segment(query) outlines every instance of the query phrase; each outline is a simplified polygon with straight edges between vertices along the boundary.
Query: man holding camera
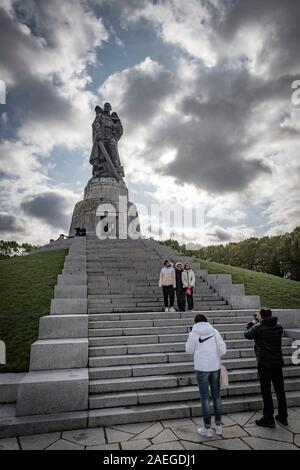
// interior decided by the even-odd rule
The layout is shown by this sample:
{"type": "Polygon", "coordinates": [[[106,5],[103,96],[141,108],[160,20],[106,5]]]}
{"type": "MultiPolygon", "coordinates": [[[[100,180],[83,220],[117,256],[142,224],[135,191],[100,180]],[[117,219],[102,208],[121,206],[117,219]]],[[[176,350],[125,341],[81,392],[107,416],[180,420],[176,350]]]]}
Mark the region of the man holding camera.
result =
{"type": "Polygon", "coordinates": [[[254,320],[247,325],[244,335],[246,339],[255,340],[255,353],[257,358],[259,379],[264,406],[263,417],[256,421],[256,425],[271,428],[275,428],[274,411],[271,388],[272,383],[276,394],[278,403],[278,415],[276,415],[276,421],[284,425],[288,425],[287,417],[288,417],[283,375],[282,369],[284,365],[281,343],[282,342],[283,328],[277,321],[277,317],[272,317],[272,311],[263,307],[258,314],[254,315],[254,320]]]}

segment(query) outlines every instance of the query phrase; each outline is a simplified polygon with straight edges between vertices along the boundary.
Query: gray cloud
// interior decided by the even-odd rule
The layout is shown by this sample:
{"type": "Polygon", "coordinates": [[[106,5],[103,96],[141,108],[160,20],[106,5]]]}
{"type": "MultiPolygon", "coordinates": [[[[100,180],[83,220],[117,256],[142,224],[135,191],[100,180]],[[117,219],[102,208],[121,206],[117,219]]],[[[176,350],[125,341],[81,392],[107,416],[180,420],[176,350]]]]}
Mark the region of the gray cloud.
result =
{"type": "Polygon", "coordinates": [[[216,228],[213,234],[209,234],[207,235],[212,235],[218,239],[219,240],[223,242],[228,241],[230,241],[232,237],[229,231],[222,228],[216,228]]]}
{"type": "Polygon", "coordinates": [[[67,202],[64,197],[56,193],[52,192],[45,192],[31,197],[25,200],[21,203],[21,207],[26,215],[39,219],[45,222],[51,226],[56,228],[60,228],[67,229],[69,222],[69,216],[66,212],[67,206],[67,202]]]}
{"type": "Polygon", "coordinates": [[[20,221],[20,219],[13,215],[3,214],[5,213],[0,213],[0,233],[6,233],[10,232],[11,233],[19,233],[24,231],[22,225],[20,221]]]}
{"type": "Polygon", "coordinates": [[[118,110],[125,122],[127,131],[135,130],[137,126],[147,124],[159,111],[160,107],[165,98],[176,92],[178,84],[173,74],[163,66],[147,57],[143,63],[112,76],[108,81],[107,86],[102,87],[100,91],[102,95],[107,96],[112,100],[112,106],[114,96],[117,88],[121,90],[122,98],[119,103],[118,110]]]}
{"type": "MultiPolygon", "coordinates": [[[[197,187],[216,193],[234,192],[243,190],[260,175],[270,175],[271,171],[266,162],[262,160],[263,155],[254,155],[250,152],[257,142],[248,130],[254,117],[259,119],[259,115],[255,116],[255,109],[258,103],[277,101],[282,100],[287,91],[290,84],[288,77],[270,83],[270,88],[264,80],[251,77],[248,71],[242,69],[232,70],[226,66],[214,68],[205,72],[199,68],[198,75],[191,87],[191,91],[185,93],[178,106],[178,111],[172,115],[153,131],[148,142],[148,154],[158,156],[167,149],[174,148],[177,152],[177,158],[166,166],[158,168],[159,172],[173,176],[181,183],[187,182],[193,184],[197,187]]],[[[280,113],[277,120],[277,127],[268,132],[279,135],[287,132],[280,127],[280,113]]]]}
{"type": "MultiPolygon", "coordinates": [[[[238,40],[237,35],[245,28],[249,29],[259,26],[263,27],[266,33],[266,38],[257,59],[260,64],[267,63],[270,75],[282,75],[299,72],[299,54],[300,30],[298,26],[300,22],[300,2],[293,0],[263,0],[251,0],[251,2],[242,0],[238,0],[233,2],[228,2],[228,6],[221,20],[217,20],[214,25],[217,34],[220,40],[220,50],[221,48],[221,42],[226,43],[238,40]]],[[[257,42],[261,39],[257,37],[257,42]]]]}
{"type": "Polygon", "coordinates": [[[168,70],[161,68],[154,75],[138,70],[133,70],[130,75],[130,79],[126,93],[128,98],[124,104],[122,111],[125,113],[128,119],[133,122],[140,122],[138,121],[146,122],[156,114],[158,105],[160,101],[170,94],[174,93],[176,89],[176,83],[171,74],[168,70]]]}
{"type": "Polygon", "coordinates": [[[8,108],[14,119],[16,118],[22,121],[26,115],[26,119],[41,120],[45,121],[45,125],[52,120],[63,120],[70,119],[72,108],[71,104],[60,94],[58,89],[49,78],[43,77],[34,72],[33,63],[35,56],[41,56],[42,50],[32,36],[24,33],[13,20],[10,16],[0,9],[0,65],[4,73],[12,83],[8,88],[9,97],[8,104],[8,108]]]}

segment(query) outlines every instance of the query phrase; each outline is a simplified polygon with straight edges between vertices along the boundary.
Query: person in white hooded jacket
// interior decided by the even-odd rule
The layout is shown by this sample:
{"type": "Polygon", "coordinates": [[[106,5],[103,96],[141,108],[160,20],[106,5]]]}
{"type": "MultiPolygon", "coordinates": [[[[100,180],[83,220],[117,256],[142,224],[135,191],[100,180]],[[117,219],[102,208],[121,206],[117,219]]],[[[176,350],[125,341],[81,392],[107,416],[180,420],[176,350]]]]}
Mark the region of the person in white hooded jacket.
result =
{"type": "Polygon", "coordinates": [[[188,310],[191,311],[193,310],[194,306],[193,294],[193,290],[195,286],[195,276],[194,272],[191,267],[190,263],[185,263],[184,267],[184,271],[182,273],[182,282],[186,297],[187,301],[188,310]]]}
{"type": "Polygon", "coordinates": [[[226,353],[226,345],[218,331],[212,327],[203,314],[197,314],[195,318],[195,323],[189,335],[186,345],[186,352],[194,355],[194,367],[199,388],[200,393],[202,410],[204,423],[204,426],[198,429],[198,433],[202,436],[209,437],[213,437],[214,433],[211,427],[211,418],[209,392],[210,387],[213,400],[215,414],[216,434],[222,435],[221,419],[222,415],[221,406],[220,379],[220,372],[221,362],[220,358],[226,353]]]}

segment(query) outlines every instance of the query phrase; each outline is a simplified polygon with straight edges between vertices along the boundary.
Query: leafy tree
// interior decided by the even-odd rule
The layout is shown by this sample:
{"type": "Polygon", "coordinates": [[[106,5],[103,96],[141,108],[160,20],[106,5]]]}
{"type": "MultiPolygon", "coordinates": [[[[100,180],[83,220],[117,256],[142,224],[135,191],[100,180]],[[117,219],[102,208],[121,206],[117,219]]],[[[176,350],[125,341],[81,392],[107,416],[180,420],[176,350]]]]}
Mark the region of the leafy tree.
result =
{"type": "Polygon", "coordinates": [[[296,227],[291,233],[275,236],[266,236],[259,238],[254,237],[238,242],[232,242],[225,245],[213,245],[205,247],[200,247],[196,244],[185,245],[181,245],[175,240],[167,240],[160,243],[169,246],[177,252],[189,256],[195,256],[201,259],[234,266],[246,268],[251,270],[264,272],[294,280],[300,280],[300,227],[296,227]]]}

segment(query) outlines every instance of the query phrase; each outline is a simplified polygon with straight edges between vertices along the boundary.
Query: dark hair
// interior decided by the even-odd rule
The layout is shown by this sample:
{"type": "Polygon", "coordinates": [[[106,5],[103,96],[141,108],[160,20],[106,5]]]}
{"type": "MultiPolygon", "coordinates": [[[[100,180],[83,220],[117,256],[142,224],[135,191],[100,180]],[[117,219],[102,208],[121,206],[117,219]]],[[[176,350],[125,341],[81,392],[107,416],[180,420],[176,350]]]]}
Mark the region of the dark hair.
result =
{"type": "Polygon", "coordinates": [[[269,317],[273,316],[272,315],[272,313],[271,309],[267,308],[261,308],[260,313],[262,319],[269,317]]]}
{"type": "Polygon", "coordinates": [[[167,264],[165,263],[169,263],[171,262],[167,259],[166,258],[163,262],[163,265],[167,264]]]}
{"type": "Polygon", "coordinates": [[[207,322],[207,319],[205,315],[201,314],[197,314],[195,317],[194,322],[195,320],[195,324],[201,322],[207,322]]]}

